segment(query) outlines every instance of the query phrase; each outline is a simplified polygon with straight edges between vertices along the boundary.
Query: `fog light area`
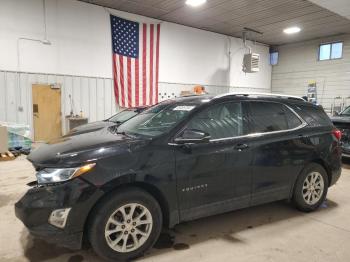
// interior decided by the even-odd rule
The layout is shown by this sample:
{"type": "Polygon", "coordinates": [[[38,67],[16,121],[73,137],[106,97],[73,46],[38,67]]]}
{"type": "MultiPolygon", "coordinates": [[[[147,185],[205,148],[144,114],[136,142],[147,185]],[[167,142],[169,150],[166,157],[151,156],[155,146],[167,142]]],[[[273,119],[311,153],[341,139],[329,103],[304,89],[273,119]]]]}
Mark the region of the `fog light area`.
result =
{"type": "Polygon", "coordinates": [[[50,224],[59,228],[63,228],[65,227],[68,216],[71,209],[72,208],[66,208],[64,209],[59,209],[52,211],[52,212],[49,218],[49,222],[50,224]]]}

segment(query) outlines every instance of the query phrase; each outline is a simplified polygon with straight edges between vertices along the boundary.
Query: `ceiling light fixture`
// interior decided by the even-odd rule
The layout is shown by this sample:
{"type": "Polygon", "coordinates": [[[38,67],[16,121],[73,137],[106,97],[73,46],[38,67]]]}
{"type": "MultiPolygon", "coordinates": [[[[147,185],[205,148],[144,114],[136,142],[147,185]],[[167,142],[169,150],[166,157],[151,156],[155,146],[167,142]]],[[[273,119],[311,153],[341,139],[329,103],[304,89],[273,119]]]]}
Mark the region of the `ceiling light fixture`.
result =
{"type": "Polygon", "coordinates": [[[207,2],[205,1],[207,0],[186,0],[186,1],[185,3],[190,6],[195,7],[202,5],[207,2]]]}
{"type": "Polygon", "coordinates": [[[294,34],[300,32],[301,30],[300,28],[295,26],[296,27],[290,27],[283,30],[284,33],[287,34],[294,34]]]}

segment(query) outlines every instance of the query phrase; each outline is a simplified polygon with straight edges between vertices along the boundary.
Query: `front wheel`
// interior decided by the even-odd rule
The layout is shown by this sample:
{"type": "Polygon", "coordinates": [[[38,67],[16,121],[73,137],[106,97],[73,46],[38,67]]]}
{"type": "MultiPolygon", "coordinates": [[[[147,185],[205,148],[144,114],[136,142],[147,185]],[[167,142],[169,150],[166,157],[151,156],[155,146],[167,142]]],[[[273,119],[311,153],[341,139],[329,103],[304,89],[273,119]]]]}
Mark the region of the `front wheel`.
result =
{"type": "Polygon", "coordinates": [[[89,240],[95,252],[100,256],[109,260],[126,261],[143,255],[144,252],[151,248],[159,236],[162,226],[162,215],[160,207],[156,200],[149,194],[141,190],[134,188],[125,189],[115,193],[103,201],[98,205],[96,214],[92,218],[89,230],[89,240]]]}
{"type": "Polygon", "coordinates": [[[314,210],[318,208],[322,203],[326,197],[328,188],[328,178],[327,174],[325,170],[320,164],[312,163],[305,168],[299,176],[296,183],[294,190],[293,196],[293,200],[297,208],[302,211],[309,212],[314,210]]]}

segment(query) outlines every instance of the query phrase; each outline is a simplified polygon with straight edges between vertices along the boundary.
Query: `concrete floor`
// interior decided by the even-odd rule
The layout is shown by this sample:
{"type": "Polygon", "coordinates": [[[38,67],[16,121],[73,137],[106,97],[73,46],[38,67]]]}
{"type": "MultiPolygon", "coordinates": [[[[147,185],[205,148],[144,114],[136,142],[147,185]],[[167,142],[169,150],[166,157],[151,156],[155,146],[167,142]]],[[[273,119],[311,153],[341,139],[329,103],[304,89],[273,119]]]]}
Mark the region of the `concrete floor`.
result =
{"type": "MultiPolygon", "coordinates": [[[[344,164],[343,173],[339,183],[330,189],[327,200],[318,211],[307,214],[299,212],[285,202],[279,202],[211,217],[179,225],[173,230],[163,233],[155,248],[139,261],[219,261],[291,261],[295,262],[302,261],[333,261],[350,261],[350,165],[344,164]]],[[[0,162],[0,261],[67,261],[71,262],[88,261],[100,261],[91,250],[78,251],[78,252],[59,247],[31,237],[21,222],[15,218],[13,205],[27,189],[26,183],[34,180],[34,171],[30,163],[23,156],[15,160],[7,162],[0,162]]]]}

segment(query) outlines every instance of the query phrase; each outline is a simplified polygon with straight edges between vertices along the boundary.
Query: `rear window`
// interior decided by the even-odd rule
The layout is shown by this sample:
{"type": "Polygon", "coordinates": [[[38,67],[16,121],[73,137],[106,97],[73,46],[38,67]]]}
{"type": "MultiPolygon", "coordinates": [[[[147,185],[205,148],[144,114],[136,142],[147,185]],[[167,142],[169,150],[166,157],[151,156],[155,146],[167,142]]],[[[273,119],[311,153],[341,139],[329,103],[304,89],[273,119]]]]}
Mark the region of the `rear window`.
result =
{"type": "Polygon", "coordinates": [[[249,121],[254,133],[262,133],[278,131],[286,130],[296,128],[302,124],[301,120],[287,107],[284,105],[279,103],[263,102],[250,102],[250,114],[249,121]]]}
{"type": "Polygon", "coordinates": [[[332,125],[332,123],[330,119],[326,113],[324,112],[323,108],[319,106],[307,105],[296,105],[295,108],[296,112],[306,121],[308,125],[313,126],[327,126],[332,125]]]}

